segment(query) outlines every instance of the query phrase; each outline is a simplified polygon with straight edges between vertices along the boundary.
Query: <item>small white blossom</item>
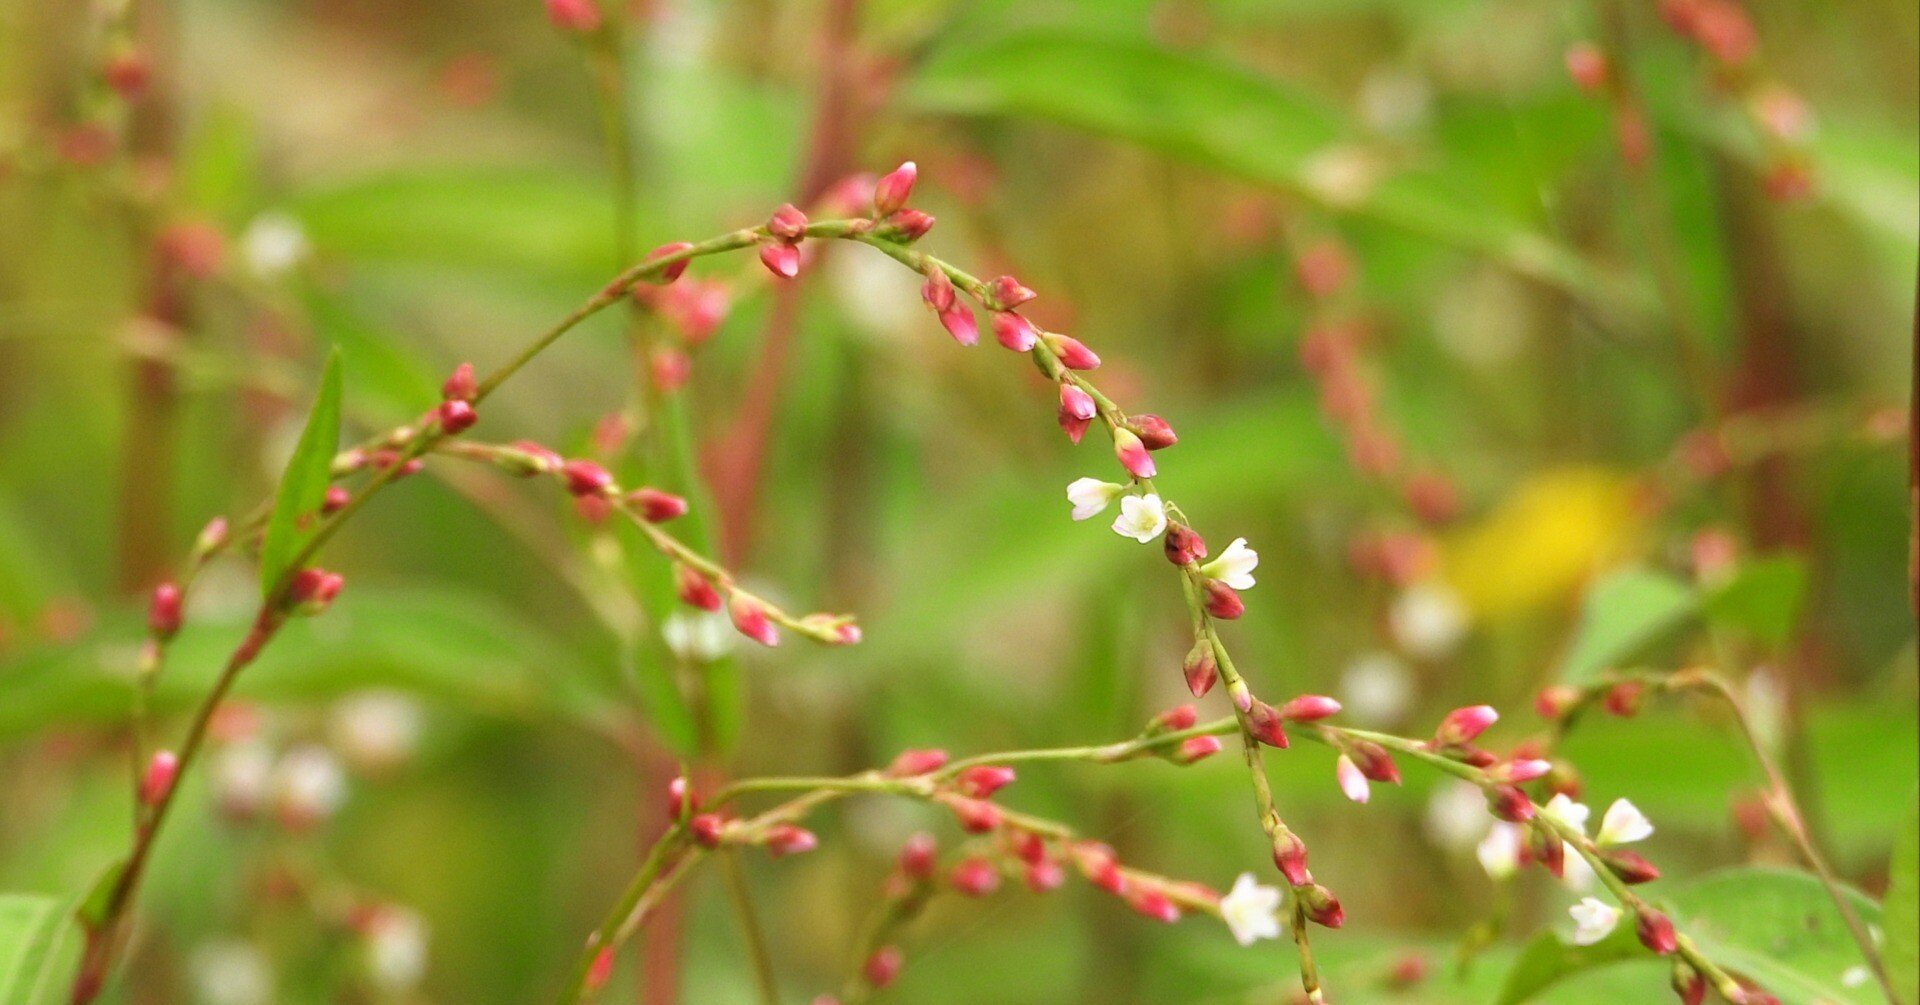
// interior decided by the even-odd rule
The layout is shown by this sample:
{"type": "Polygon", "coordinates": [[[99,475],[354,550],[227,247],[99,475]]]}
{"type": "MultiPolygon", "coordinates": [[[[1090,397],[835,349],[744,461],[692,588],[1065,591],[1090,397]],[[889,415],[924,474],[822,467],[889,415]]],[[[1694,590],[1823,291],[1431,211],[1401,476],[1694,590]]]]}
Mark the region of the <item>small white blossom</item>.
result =
{"type": "Polygon", "coordinates": [[[1563,864],[1561,881],[1565,888],[1575,893],[1584,893],[1593,888],[1597,878],[1587,859],[1581,855],[1571,843],[1563,843],[1563,864]]]}
{"type": "Polygon", "coordinates": [[[1427,802],[1424,820],[1427,835],[1439,847],[1461,851],[1473,845],[1487,833],[1490,820],[1483,791],[1471,783],[1455,779],[1448,779],[1436,787],[1427,802]]]}
{"type": "Polygon", "coordinates": [[[1390,652],[1376,651],[1356,657],[1342,673],[1340,696],[1344,710],[1352,721],[1366,726],[1389,726],[1399,721],[1407,714],[1413,698],[1412,678],[1407,666],[1390,652]]]}
{"type": "Polygon", "coordinates": [[[195,1000],[203,1005],[266,1005],[272,995],[272,975],[267,962],[260,952],[248,943],[235,940],[212,943],[201,947],[192,954],[191,969],[198,994],[195,1000]]]}
{"type": "Polygon", "coordinates": [[[249,817],[258,812],[267,800],[273,776],[273,757],[266,745],[257,740],[247,740],[224,747],[217,755],[211,767],[217,799],[224,810],[238,816],[249,817]]]}
{"type": "Polygon", "coordinates": [[[1614,801],[1606,811],[1595,839],[1600,845],[1616,845],[1632,843],[1643,840],[1651,835],[1655,828],[1638,808],[1627,799],[1622,798],[1614,801]]]}
{"type": "Polygon", "coordinates": [[[375,770],[391,767],[406,760],[412,753],[417,743],[421,714],[418,704],[405,694],[388,690],[374,690],[352,695],[335,705],[330,718],[329,734],[334,744],[358,767],[375,770]]]}
{"type": "Polygon", "coordinates": [[[1591,811],[1586,805],[1574,801],[1564,793],[1556,793],[1542,809],[1545,813],[1569,827],[1584,833],[1591,811]]]}
{"type": "Polygon", "coordinates": [[[317,745],[307,745],[288,752],[281,759],[274,772],[274,786],[277,806],[284,817],[293,823],[308,824],[324,819],[332,814],[344,800],[346,793],[345,777],[339,764],[331,752],[317,745]]]}
{"type": "Polygon", "coordinates": [[[1872,975],[1864,965],[1854,965],[1841,973],[1840,982],[1843,987],[1850,988],[1860,987],[1866,984],[1872,975]]]}
{"type": "Polygon", "coordinates": [[[1387,616],[1393,636],[1406,651],[1417,657],[1431,659],[1446,655],[1456,647],[1464,635],[1468,625],[1466,609],[1460,597],[1450,588],[1436,581],[1411,586],[1394,599],[1387,616]]]}
{"type": "Polygon", "coordinates": [[[1164,531],[1166,524],[1164,504],[1155,492],[1137,496],[1129,495],[1120,500],[1119,513],[1113,525],[1113,530],[1120,535],[1132,538],[1142,543],[1148,543],[1164,531]]]}
{"type": "Polygon", "coordinates": [[[1221,581],[1235,590],[1247,590],[1255,585],[1253,571],[1258,565],[1259,557],[1256,551],[1247,546],[1245,538],[1235,538],[1215,559],[1203,565],[1200,570],[1204,575],[1221,581]]]}
{"type": "Polygon", "coordinates": [[[1088,519],[1104,511],[1113,501],[1125,491],[1126,486],[1089,477],[1083,477],[1073,481],[1067,486],[1066,495],[1072,506],[1072,519],[1079,521],[1088,519]]]}
{"type": "Polygon", "coordinates": [[[1476,847],[1476,854],[1483,868],[1493,879],[1504,879],[1517,873],[1525,837],[1523,827],[1505,822],[1496,822],[1476,847]]]}
{"type": "Polygon", "coordinates": [[[1282,932],[1277,913],[1283,895],[1277,888],[1258,884],[1251,873],[1242,873],[1229,892],[1219,902],[1221,915],[1236,941],[1243,946],[1248,946],[1260,939],[1277,939],[1282,932]]]}
{"type": "Polygon", "coordinates": [[[1606,938],[1615,928],[1621,916],[1620,909],[1592,897],[1586,897],[1569,909],[1569,913],[1575,923],[1573,942],[1577,945],[1592,945],[1606,938]]]}
{"type": "Polygon", "coordinates": [[[250,269],[260,277],[274,277],[298,265],[306,256],[310,247],[306,235],[298,221],[285,213],[270,211],[255,217],[246,227],[241,237],[242,253],[250,269]]]}
{"type": "Polygon", "coordinates": [[[373,920],[367,933],[367,960],[369,973],[377,984],[390,990],[404,990],[418,984],[426,970],[428,937],[424,922],[411,910],[390,907],[380,911],[373,920]]]}
{"type": "Polygon", "coordinates": [[[1342,753],[1336,761],[1336,779],[1341,790],[1351,801],[1364,804],[1370,800],[1370,786],[1368,780],[1351,758],[1342,753]]]}
{"type": "Polygon", "coordinates": [[[680,659],[698,662],[711,662],[729,652],[736,636],[729,620],[720,612],[698,612],[679,610],[668,616],[661,625],[662,636],[669,649],[680,659]]]}

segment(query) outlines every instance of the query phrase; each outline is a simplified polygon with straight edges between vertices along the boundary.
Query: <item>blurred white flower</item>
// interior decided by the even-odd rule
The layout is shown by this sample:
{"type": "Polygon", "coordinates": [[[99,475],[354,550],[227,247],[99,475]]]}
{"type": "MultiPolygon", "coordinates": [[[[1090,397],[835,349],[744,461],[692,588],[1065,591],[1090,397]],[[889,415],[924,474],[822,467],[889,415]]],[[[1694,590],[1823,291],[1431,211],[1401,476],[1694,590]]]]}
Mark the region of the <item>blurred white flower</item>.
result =
{"type": "Polygon", "coordinates": [[[1563,843],[1563,864],[1561,882],[1569,890],[1575,893],[1583,893],[1593,888],[1597,878],[1590,864],[1575,848],[1571,843],[1563,843]]]}
{"type": "Polygon", "coordinates": [[[234,940],[206,944],[192,953],[190,965],[199,1005],[267,1005],[272,995],[272,974],[266,959],[250,943],[234,940]]]}
{"type": "Polygon", "coordinates": [[[1310,155],[1301,166],[1301,176],[1305,186],[1334,206],[1351,206],[1363,202],[1370,196],[1382,177],[1385,166],[1378,157],[1361,147],[1349,144],[1326,147],[1310,155]]]}
{"type": "Polygon", "coordinates": [[[1486,808],[1486,799],[1479,787],[1459,779],[1448,779],[1437,785],[1428,800],[1424,819],[1426,832],[1436,846],[1451,850],[1462,850],[1472,845],[1486,834],[1492,820],[1486,808]]]}
{"type": "Polygon", "coordinates": [[[1255,584],[1253,573],[1259,562],[1258,553],[1246,545],[1246,538],[1235,538],[1216,558],[1202,566],[1200,570],[1204,575],[1221,581],[1235,590],[1250,590],[1255,584]]]}
{"type": "Polygon", "coordinates": [[[1654,829],[1649,820],[1629,800],[1622,798],[1614,801],[1605,812],[1595,840],[1600,845],[1615,845],[1632,843],[1643,840],[1651,835],[1654,829]]]}
{"type": "Polygon", "coordinates": [[[367,932],[367,958],[369,973],[375,983],[389,990],[403,990],[417,985],[426,971],[428,938],[425,922],[414,912],[405,908],[389,906],[380,910],[370,922],[367,932]]]}
{"type": "Polygon", "coordinates": [[[352,764],[365,770],[379,770],[392,767],[408,759],[416,747],[420,727],[421,711],[417,702],[403,693],[389,690],[363,691],[347,697],[334,705],[329,723],[329,737],[352,764]]]}
{"type": "Polygon", "coordinates": [[[1258,884],[1252,873],[1242,873],[1229,892],[1219,903],[1221,915],[1236,941],[1242,946],[1248,946],[1260,939],[1276,939],[1281,935],[1281,929],[1277,914],[1283,896],[1278,888],[1258,884]]]}
{"type": "Polygon", "coordinates": [[[213,756],[212,773],[216,800],[224,812],[237,817],[245,818],[255,816],[266,803],[273,774],[272,752],[259,740],[247,740],[224,746],[213,756]]]}
{"type": "Polygon", "coordinates": [[[1389,611],[1389,623],[1393,636],[1408,653],[1421,658],[1438,658],[1451,652],[1464,636],[1468,624],[1466,608],[1456,592],[1440,582],[1430,581],[1408,587],[1395,598],[1389,611]]]}
{"type": "Polygon", "coordinates": [[[1863,965],[1854,965],[1841,973],[1840,982],[1843,987],[1852,988],[1860,987],[1866,984],[1871,977],[1869,970],[1863,965]]]}
{"type": "Polygon", "coordinates": [[[1156,493],[1147,493],[1143,495],[1128,495],[1120,500],[1119,513],[1113,525],[1113,530],[1120,535],[1132,538],[1142,543],[1148,543],[1164,531],[1166,524],[1164,504],[1156,493]]]}
{"type": "Polygon", "coordinates": [[[1066,496],[1073,507],[1071,514],[1073,520],[1080,521],[1088,519],[1102,512],[1125,491],[1126,486],[1089,477],[1082,477],[1070,483],[1066,490],[1066,496]]]}
{"type": "Polygon", "coordinates": [[[1621,910],[1592,897],[1586,897],[1568,909],[1575,923],[1573,943],[1583,946],[1592,945],[1602,940],[1614,930],[1621,916],[1621,910]]]}
{"type": "Polygon", "coordinates": [[[1494,879],[1504,879],[1514,875],[1518,868],[1525,837],[1524,829],[1518,825],[1501,821],[1495,822],[1476,848],[1476,855],[1485,871],[1494,879]]]}
{"type": "Polygon", "coordinates": [[[913,334],[924,317],[918,290],[921,279],[882,255],[862,254],[836,254],[827,259],[827,279],[844,314],[877,337],[913,334]]]}
{"type": "Polygon", "coordinates": [[[719,658],[731,650],[735,637],[735,633],[728,618],[719,612],[699,612],[678,610],[666,618],[661,626],[662,636],[669,649],[680,659],[698,662],[709,662],[719,658]]]}
{"type": "Polygon", "coordinates": [[[1345,669],[1341,678],[1340,697],[1345,712],[1352,721],[1362,726],[1388,726],[1400,721],[1410,708],[1414,694],[1410,671],[1404,663],[1390,652],[1377,651],[1359,655],[1345,669]]]}
{"type": "Polygon", "coordinates": [[[1381,66],[1370,71],[1362,81],[1358,96],[1359,112],[1368,126],[1383,134],[1402,137],[1418,132],[1429,121],[1432,101],[1432,90],[1424,76],[1403,67],[1381,66]]]}
{"type": "Polygon", "coordinates": [[[1785,694],[1775,670],[1767,666],[1755,667],[1748,678],[1744,690],[1744,706],[1749,727],[1764,748],[1777,751],[1781,747],[1785,717],[1785,694]]]}
{"type": "Polygon", "coordinates": [[[1341,754],[1336,760],[1336,780],[1341,790],[1351,801],[1364,804],[1370,800],[1370,785],[1368,780],[1351,758],[1345,754],[1341,754]]]}
{"type": "Polygon", "coordinates": [[[1542,809],[1546,814],[1574,829],[1584,833],[1591,811],[1586,805],[1574,801],[1564,793],[1556,793],[1542,809]]]}
{"type": "Polygon", "coordinates": [[[293,749],[283,755],[274,772],[273,784],[276,806],[284,822],[293,827],[309,826],[331,816],[344,800],[346,793],[345,775],[334,755],[324,747],[310,744],[293,749]]]}
{"type": "Polygon", "coordinates": [[[306,234],[298,221],[284,212],[270,211],[258,215],[249,222],[241,236],[242,254],[250,269],[255,275],[265,278],[277,276],[297,266],[308,254],[309,244],[306,234]]]}

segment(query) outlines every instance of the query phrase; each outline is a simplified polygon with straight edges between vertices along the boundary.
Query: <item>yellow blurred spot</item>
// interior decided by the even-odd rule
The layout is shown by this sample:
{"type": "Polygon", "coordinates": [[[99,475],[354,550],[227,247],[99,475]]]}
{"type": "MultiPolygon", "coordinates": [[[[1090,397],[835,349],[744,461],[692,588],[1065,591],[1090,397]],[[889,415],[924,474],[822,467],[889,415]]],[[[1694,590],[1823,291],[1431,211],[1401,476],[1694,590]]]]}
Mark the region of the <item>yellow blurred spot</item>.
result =
{"type": "Polygon", "coordinates": [[[1476,617],[1501,617],[1560,602],[1593,573],[1629,553],[1644,529],[1644,519],[1635,505],[1634,481],[1622,472],[1596,467],[1575,467],[1547,471],[1524,482],[1478,524],[1454,533],[1443,544],[1443,574],[1476,617]]]}

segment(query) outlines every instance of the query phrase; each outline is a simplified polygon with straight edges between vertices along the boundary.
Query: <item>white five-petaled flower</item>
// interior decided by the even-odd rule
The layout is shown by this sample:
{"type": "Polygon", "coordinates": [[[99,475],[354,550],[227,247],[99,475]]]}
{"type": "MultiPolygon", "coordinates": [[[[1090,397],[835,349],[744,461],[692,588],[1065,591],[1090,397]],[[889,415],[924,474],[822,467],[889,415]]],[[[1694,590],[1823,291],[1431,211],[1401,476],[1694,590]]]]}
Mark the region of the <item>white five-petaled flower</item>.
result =
{"type": "Polygon", "coordinates": [[[1620,909],[1592,897],[1587,897],[1569,908],[1569,913],[1575,923],[1573,938],[1574,944],[1583,946],[1592,945],[1607,937],[1615,928],[1621,916],[1620,909]]]}
{"type": "Polygon", "coordinates": [[[1591,812],[1588,806],[1574,801],[1564,793],[1557,793],[1543,808],[1544,812],[1555,819],[1573,829],[1584,833],[1591,812]]]}
{"type": "Polygon", "coordinates": [[[1525,837],[1523,827],[1505,822],[1496,822],[1477,846],[1476,854],[1485,871],[1494,879],[1502,879],[1512,876],[1517,872],[1525,837]]]}
{"type": "Polygon", "coordinates": [[[1220,913],[1236,941],[1243,946],[1249,946],[1261,938],[1276,939],[1281,935],[1281,929],[1277,914],[1282,895],[1277,888],[1258,884],[1251,873],[1242,873],[1228,893],[1219,902],[1220,913]]]}
{"type": "Polygon", "coordinates": [[[1129,495],[1120,500],[1119,513],[1113,525],[1113,530],[1120,535],[1132,538],[1142,543],[1148,543],[1163,532],[1166,526],[1165,508],[1160,498],[1155,492],[1137,496],[1129,495]]]}
{"type": "Polygon", "coordinates": [[[1235,538],[1216,558],[1202,566],[1200,571],[1208,577],[1219,580],[1235,590],[1251,589],[1256,583],[1252,573],[1260,561],[1256,551],[1247,546],[1246,538],[1235,538]]]}
{"type": "Polygon", "coordinates": [[[1614,801],[1606,811],[1595,840],[1600,845],[1617,845],[1637,842],[1650,836],[1655,828],[1639,809],[1627,799],[1621,798],[1614,801]]]}
{"type": "Polygon", "coordinates": [[[1370,797],[1370,786],[1367,778],[1360,770],[1355,762],[1347,754],[1341,754],[1336,761],[1336,779],[1341,790],[1351,801],[1364,804],[1368,802],[1370,797]]]}
{"type": "Polygon", "coordinates": [[[1083,477],[1073,481],[1067,486],[1066,495],[1072,506],[1072,519],[1079,521],[1088,519],[1104,511],[1126,489],[1124,485],[1104,481],[1090,477],[1083,477]]]}

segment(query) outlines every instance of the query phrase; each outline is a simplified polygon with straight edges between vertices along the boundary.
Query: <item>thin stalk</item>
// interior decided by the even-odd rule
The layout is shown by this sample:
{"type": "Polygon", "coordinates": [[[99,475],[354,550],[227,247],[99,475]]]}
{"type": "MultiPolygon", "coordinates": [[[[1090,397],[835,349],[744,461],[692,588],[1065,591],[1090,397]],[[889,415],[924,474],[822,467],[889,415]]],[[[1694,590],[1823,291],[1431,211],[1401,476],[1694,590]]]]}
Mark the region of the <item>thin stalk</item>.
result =
{"type": "Polygon", "coordinates": [[[720,869],[746,945],[758,992],[763,1005],[779,1005],[778,986],[766,939],[756,916],[755,910],[736,851],[729,849],[718,854],[720,869]]]}

